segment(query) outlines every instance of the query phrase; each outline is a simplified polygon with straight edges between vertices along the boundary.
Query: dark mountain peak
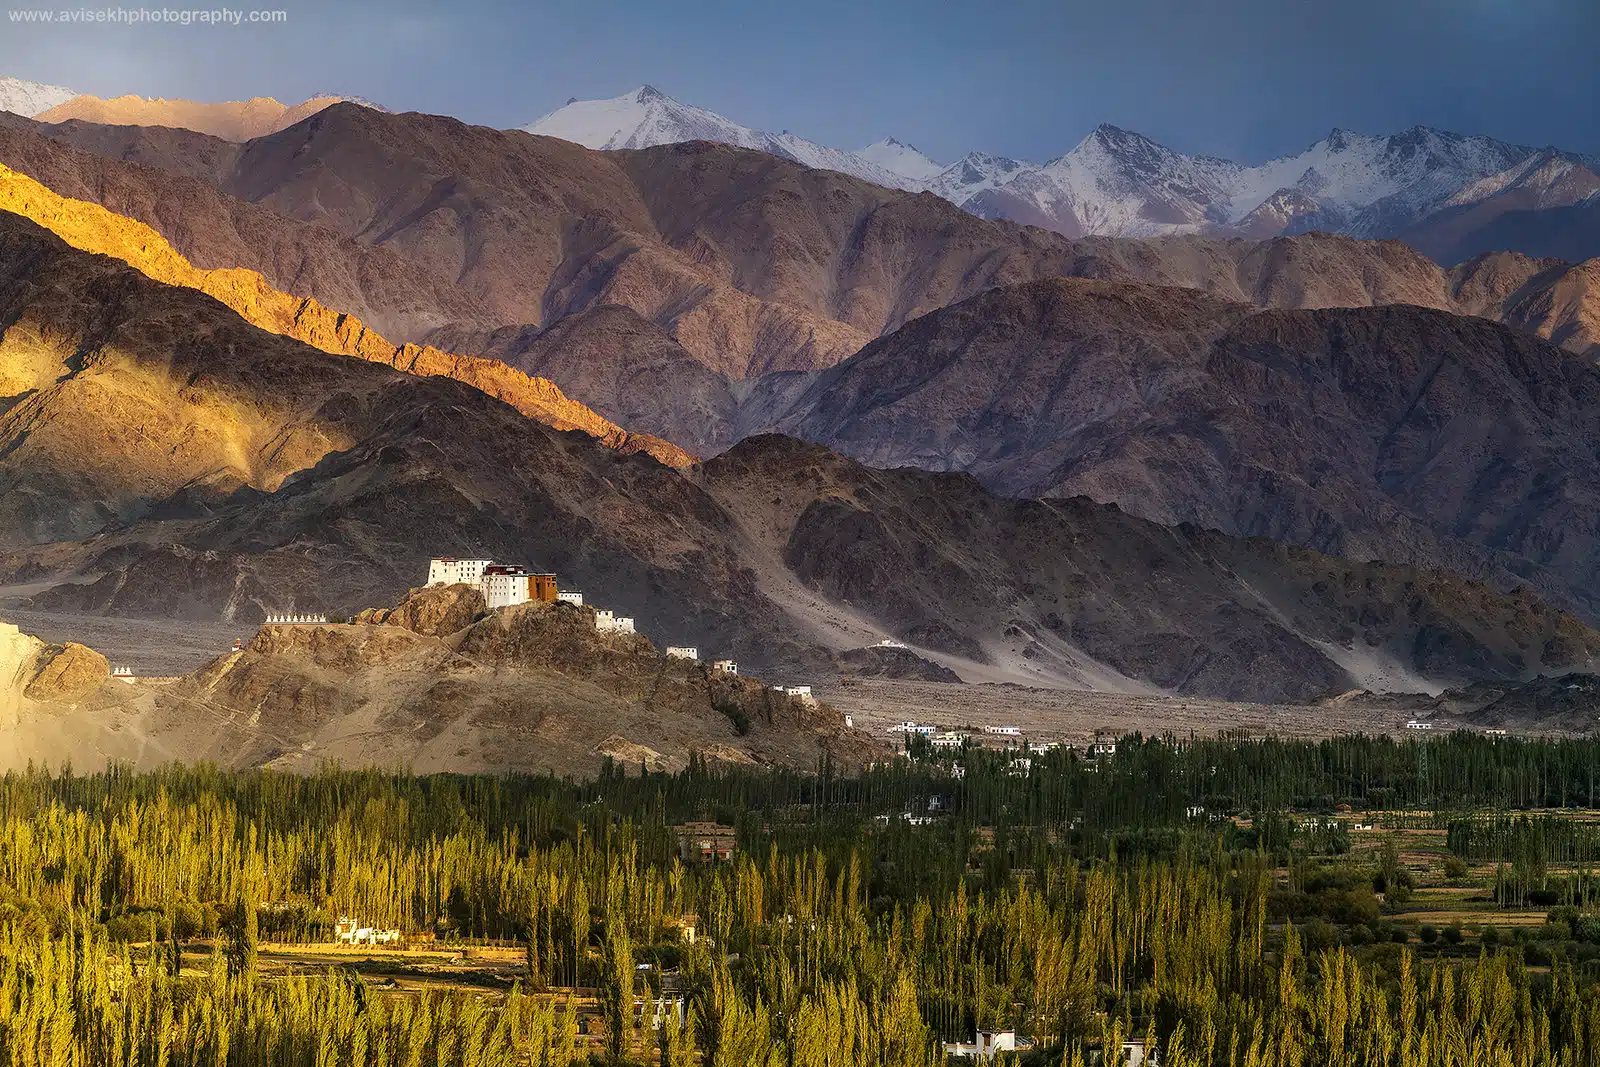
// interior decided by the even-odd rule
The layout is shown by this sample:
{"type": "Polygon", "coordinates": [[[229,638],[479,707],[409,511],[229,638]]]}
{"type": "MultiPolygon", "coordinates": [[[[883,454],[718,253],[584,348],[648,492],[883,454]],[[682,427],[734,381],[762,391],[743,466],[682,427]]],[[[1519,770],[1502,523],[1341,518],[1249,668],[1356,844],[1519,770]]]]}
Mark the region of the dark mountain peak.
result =
{"type": "Polygon", "coordinates": [[[665,101],[670,99],[666,94],[654,86],[647,84],[640,87],[634,94],[636,101],[642,104],[659,101],[665,101]]]}
{"type": "Polygon", "coordinates": [[[1338,152],[1347,151],[1352,140],[1359,135],[1353,131],[1335,126],[1329,133],[1325,139],[1325,143],[1330,151],[1338,152]]]}

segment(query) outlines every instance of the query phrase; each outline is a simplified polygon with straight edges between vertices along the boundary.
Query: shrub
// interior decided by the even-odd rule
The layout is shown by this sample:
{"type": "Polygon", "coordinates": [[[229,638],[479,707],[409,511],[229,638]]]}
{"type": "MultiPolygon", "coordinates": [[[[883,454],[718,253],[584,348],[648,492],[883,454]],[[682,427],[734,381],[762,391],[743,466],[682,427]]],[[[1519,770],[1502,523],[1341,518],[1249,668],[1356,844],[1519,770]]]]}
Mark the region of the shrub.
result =
{"type": "Polygon", "coordinates": [[[1497,927],[1490,925],[1481,928],[1480,933],[1480,942],[1484,945],[1489,946],[1493,946],[1499,943],[1500,939],[1500,933],[1497,927]]]}
{"type": "Polygon", "coordinates": [[[1431,945],[1437,942],[1439,935],[1439,931],[1431,925],[1424,924],[1419,928],[1418,933],[1420,940],[1425,944],[1431,945]]]}
{"type": "Polygon", "coordinates": [[[1442,935],[1445,941],[1451,945],[1458,945],[1462,943],[1463,939],[1463,931],[1459,923],[1455,923],[1443,930],[1442,935]]]}
{"type": "Polygon", "coordinates": [[[1308,952],[1323,952],[1337,946],[1339,942],[1338,930],[1331,923],[1319,918],[1311,918],[1301,929],[1301,934],[1308,952]]]}
{"type": "Polygon", "coordinates": [[[1443,866],[1443,872],[1446,878],[1453,881],[1466,877],[1469,872],[1469,867],[1461,858],[1452,855],[1445,858],[1443,866]]]}

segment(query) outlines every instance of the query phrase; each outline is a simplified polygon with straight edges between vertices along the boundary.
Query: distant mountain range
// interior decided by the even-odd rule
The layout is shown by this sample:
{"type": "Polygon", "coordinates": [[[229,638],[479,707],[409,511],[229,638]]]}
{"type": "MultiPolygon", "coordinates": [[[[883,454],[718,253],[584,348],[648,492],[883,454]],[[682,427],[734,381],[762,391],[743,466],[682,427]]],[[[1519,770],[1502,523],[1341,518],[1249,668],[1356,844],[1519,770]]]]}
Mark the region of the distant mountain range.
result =
{"type": "Polygon", "coordinates": [[[1366,238],[1399,237],[1447,265],[1486,251],[1512,249],[1532,255],[1582,259],[1600,252],[1600,163],[1590,156],[1419,127],[1383,137],[1336,129],[1301,153],[1253,165],[1174,151],[1132,131],[1101,124],[1066,154],[1042,164],[973,152],[946,166],[891,137],[851,153],[793,135],[764,133],[646,86],[612,100],[574,101],[521,129],[602,149],[641,148],[693,140],[709,140],[766,151],[814,167],[837,170],[888,187],[934,193],[974,214],[1039,226],[1071,237],[1110,236],[1143,238],[1187,234],[1261,238],[1319,230],[1366,238]],[[1551,210],[1566,213],[1553,226],[1551,210]]]}
{"type": "Polygon", "coordinates": [[[286,128],[337,102],[349,102],[381,110],[377,105],[363,98],[334,93],[318,93],[298,104],[287,105],[269,97],[211,103],[127,95],[106,99],[65,88],[0,76],[0,110],[51,124],[76,121],[115,126],[165,127],[186,129],[239,143],[286,128]]]}

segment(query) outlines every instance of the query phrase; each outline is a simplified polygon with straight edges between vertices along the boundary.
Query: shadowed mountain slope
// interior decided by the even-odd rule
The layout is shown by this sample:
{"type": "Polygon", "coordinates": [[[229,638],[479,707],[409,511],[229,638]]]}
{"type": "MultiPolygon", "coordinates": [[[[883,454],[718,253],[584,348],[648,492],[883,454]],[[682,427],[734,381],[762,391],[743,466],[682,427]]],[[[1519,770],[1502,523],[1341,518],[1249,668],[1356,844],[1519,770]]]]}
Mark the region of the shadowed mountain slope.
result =
{"type": "Polygon", "coordinates": [[[1600,526],[1600,371],[1590,362],[1490,322],[1409,307],[1271,312],[1189,291],[1063,279],[997,290],[918,320],[815,379],[778,426],[876,465],[970,471],[996,491],[1023,496],[1090,495],[1163,523],[1192,522],[1238,535],[1262,535],[1359,559],[1382,558],[1511,582],[1522,580],[1594,614],[1600,589],[1594,537],[1600,526]]]}

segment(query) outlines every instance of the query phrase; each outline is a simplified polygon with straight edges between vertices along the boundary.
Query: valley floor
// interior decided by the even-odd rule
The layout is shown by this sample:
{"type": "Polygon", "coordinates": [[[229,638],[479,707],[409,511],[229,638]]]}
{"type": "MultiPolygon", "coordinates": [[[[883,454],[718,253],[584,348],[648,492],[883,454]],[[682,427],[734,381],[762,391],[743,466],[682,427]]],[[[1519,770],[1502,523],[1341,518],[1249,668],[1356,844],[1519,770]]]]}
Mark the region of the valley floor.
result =
{"type": "MultiPolygon", "coordinates": [[[[880,742],[898,741],[889,728],[906,720],[980,734],[984,726],[1015,726],[1031,743],[1087,744],[1099,730],[1117,735],[1137,730],[1147,735],[1210,736],[1227,731],[1318,738],[1357,733],[1400,735],[1429,698],[1356,694],[1309,704],[1265,704],[1160,695],[1101,692],[995,683],[960,684],[866,678],[817,685],[816,696],[852,717],[854,726],[880,742]]],[[[29,755],[53,764],[69,758],[86,767],[106,758],[160,763],[173,758],[218,758],[217,738],[240,725],[234,712],[194,707],[183,723],[145,721],[147,683],[142,683],[121,702],[128,713],[109,734],[97,725],[104,712],[86,707],[30,725],[29,755]]],[[[255,630],[249,624],[132,619],[26,611],[0,605],[0,616],[51,642],[77,641],[103,651],[112,664],[129,666],[141,679],[168,677],[197,669],[227,651],[236,638],[249,642],[255,630]]],[[[338,745],[316,750],[315,757],[354,759],[371,750],[372,734],[350,752],[338,745]]],[[[284,750],[306,759],[303,746],[285,741],[284,750]]],[[[1452,724],[1441,717],[1436,728],[1446,732],[1452,724]]]]}
{"type": "Polygon", "coordinates": [[[988,684],[966,685],[864,679],[844,685],[817,686],[817,696],[851,716],[856,727],[880,734],[906,719],[951,730],[1006,725],[1018,727],[1032,743],[1061,742],[1077,745],[1092,741],[1096,730],[1108,730],[1116,734],[1139,730],[1147,735],[1208,736],[1227,731],[1317,738],[1356,733],[1402,733],[1409,714],[1394,699],[1343,699],[1302,705],[1273,705],[1159,695],[1134,695],[988,684]]]}

